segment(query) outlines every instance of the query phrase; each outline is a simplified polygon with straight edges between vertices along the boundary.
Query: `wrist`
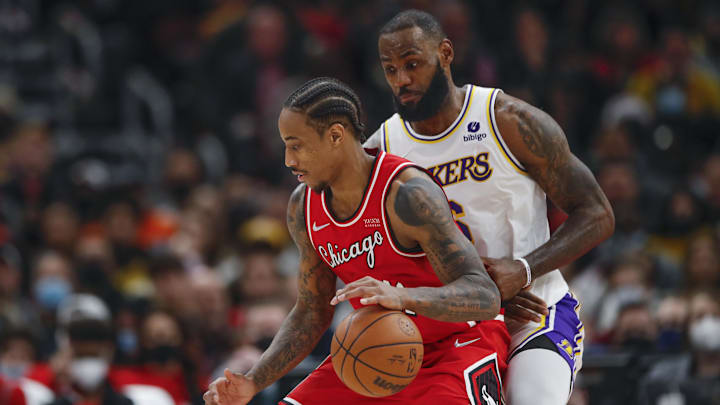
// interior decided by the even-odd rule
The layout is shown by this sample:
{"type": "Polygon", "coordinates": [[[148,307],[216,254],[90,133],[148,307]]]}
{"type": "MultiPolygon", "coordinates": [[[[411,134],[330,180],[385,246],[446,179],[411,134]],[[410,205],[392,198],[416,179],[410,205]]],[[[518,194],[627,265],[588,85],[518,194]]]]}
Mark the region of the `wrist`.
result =
{"type": "Polygon", "coordinates": [[[519,257],[521,258],[516,258],[515,261],[517,261],[521,263],[523,270],[525,274],[526,281],[522,288],[525,288],[531,285],[532,281],[532,272],[529,264],[525,258],[519,257]]]}
{"type": "Polygon", "coordinates": [[[254,393],[252,394],[254,395],[258,393],[264,389],[265,387],[261,384],[260,384],[256,378],[255,374],[252,372],[255,371],[251,369],[246,375],[245,373],[245,378],[252,384],[254,393]]]}
{"type": "Polygon", "coordinates": [[[412,289],[406,288],[397,288],[400,302],[401,310],[409,310],[414,311],[414,301],[410,295],[412,289]]]}

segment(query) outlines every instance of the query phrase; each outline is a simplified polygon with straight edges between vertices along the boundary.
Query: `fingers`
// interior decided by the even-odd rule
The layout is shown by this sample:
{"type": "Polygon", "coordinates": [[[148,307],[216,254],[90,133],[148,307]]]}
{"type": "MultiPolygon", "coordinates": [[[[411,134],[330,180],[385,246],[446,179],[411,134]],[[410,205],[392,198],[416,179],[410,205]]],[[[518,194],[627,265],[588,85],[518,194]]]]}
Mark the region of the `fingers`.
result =
{"type": "Polygon", "coordinates": [[[206,405],[220,405],[219,398],[217,390],[217,386],[222,383],[226,379],[222,378],[218,378],[209,385],[208,391],[204,393],[203,398],[206,405]]]}
{"type": "Polygon", "coordinates": [[[349,289],[345,289],[337,294],[331,301],[331,305],[335,305],[341,302],[349,300],[353,298],[360,297],[369,297],[379,292],[379,289],[375,287],[358,286],[354,286],[349,289]]]}
{"type": "Polygon", "coordinates": [[[360,303],[364,305],[370,305],[379,304],[381,299],[381,297],[375,295],[373,296],[361,298],[360,303]]]}
{"type": "Polygon", "coordinates": [[[331,301],[331,305],[335,305],[341,302],[357,297],[372,295],[371,288],[375,291],[377,287],[383,283],[371,277],[367,276],[346,285],[344,288],[337,290],[336,294],[331,301]]]}
{"type": "Polygon", "coordinates": [[[519,322],[525,323],[530,322],[541,322],[541,317],[535,312],[533,312],[514,303],[510,303],[505,306],[505,310],[504,315],[506,319],[510,318],[519,322]]]}
{"type": "Polygon", "coordinates": [[[510,302],[521,306],[525,308],[535,312],[539,314],[547,315],[549,312],[546,303],[540,298],[528,292],[521,292],[513,298],[510,302]]]}
{"type": "Polygon", "coordinates": [[[225,377],[227,380],[233,382],[231,381],[235,380],[239,378],[234,374],[227,368],[225,368],[224,373],[225,377]]]}
{"type": "Polygon", "coordinates": [[[211,391],[208,391],[204,393],[203,398],[205,405],[219,405],[219,400],[218,402],[217,394],[211,391]]]}

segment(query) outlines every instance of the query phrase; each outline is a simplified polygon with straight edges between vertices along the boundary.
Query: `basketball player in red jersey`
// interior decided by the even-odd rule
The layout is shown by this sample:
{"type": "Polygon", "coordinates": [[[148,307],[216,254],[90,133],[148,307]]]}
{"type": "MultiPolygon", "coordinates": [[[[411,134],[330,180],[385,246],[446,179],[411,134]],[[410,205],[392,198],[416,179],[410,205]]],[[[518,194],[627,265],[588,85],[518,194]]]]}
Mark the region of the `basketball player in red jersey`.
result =
{"type": "Polygon", "coordinates": [[[382,152],[370,156],[362,146],[363,128],[359,99],[350,88],[335,79],[319,78],[308,82],[293,93],[285,103],[277,123],[285,146],[285,162],[302,184],[293,192],[288,205],[287,224],[301,255],[297,303],[258,364],[245,375],[225,370],[225,376],[212,383],[204,398],[208,405],[241,405],[296,366],[312,349],[331,322],[335,304],[348,299],[355,306],[378,304],[386,308],[411,311],[423,337],[425,348],[423,365],[416,379],[399,393],[383,398],[364,397],[351,391],[337,377],[328,358],[280,403],[285,405],[444,404],[501,404],[501,377],[505,367],[509,337],[503,322],[495,319],[500,307],[500,293],[487,273],[476,250],[455,224],[442,188],[424,170],[401,158],[382,152]],[[336,293],[336,277],[340,277],[347,285],[336,293]]]}

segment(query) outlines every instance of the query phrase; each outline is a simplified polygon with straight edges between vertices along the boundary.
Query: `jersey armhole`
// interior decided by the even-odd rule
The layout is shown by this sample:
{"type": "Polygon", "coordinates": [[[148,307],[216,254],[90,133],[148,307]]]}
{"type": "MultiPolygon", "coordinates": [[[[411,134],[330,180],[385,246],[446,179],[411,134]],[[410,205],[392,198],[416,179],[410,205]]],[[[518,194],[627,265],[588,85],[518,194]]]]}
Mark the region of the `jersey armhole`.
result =
{"type": "Polygon", "coordinates": [[[380,140],[380,144],[383,151],[387,153],[390,153],[389,137],[389,133],[387,129],[388,121],[387,119],[383,124],[381,128],[381,135],[382,139],[380,140]]]}
{"type": "Polygon", "coordinates": [[[500,151],[504,156],[512,167],[521,174],[526,175],[528,174],[526,169],[512,153],[502,137],[496,122],[495,115],[495,110],[494,108],[498,94],[504,91],[500,89],[495,89],[490,93],[487,105],[487,117],[490,128],[494,138],[500,151]]]}
{"type": "Polygon", "coordinates": [[[314,249],[317,251],[317,248],[314,242],[312,235],[312,230],[310,222],[311,214],[310,210],[311,204],[310,205],[311,195],[312,192],[310,187],[306,185],[306,191],[304,196],[305,200],[304,202],[305,208],[303,211],[304,216],[305,228],[308,235],[309,240],[314,249]]]}
{"type": "Polygon", "coordinates": [[[386,203],[388,196],[390,187],[395,178],[408,168],[415,168],[427,173],[427,171],[421,167],[411,163],[406,163],[395,170],[388,180],[384,194],[382,198],[382,215],[387,218],[386,225],[386,232],[391,239],[391,247],[399,253],[403,255],[415,257],[424,256],[424,252],[419,244],[412,248],[407,248],[401,245],[397,239],[392,229],[392,225],[390,222],[390,218],[386,209],[386,203]]]}

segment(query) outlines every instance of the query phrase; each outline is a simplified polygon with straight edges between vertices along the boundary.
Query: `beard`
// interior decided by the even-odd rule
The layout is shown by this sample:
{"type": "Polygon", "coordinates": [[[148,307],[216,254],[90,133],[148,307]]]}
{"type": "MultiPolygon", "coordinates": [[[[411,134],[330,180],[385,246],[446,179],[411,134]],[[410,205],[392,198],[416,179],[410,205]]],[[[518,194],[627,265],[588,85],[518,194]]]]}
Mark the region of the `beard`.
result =
{"type": "Polygon", "coordinates": [[[312,190],[318,193],[322,193],[324,191],[329,189],[328,184],[325,182],[323,182],[316,185],[308,185],[311,189],[312,190]]]}
{"type": "MultiPolygon", "coordinates": [[[[402,104],[396,95],[393,94],[393,102],[396,110],[403,119],[410,122],[414,122],[426,120],[436,115],[444,103],[449,93],[449,85],[438,60],[435,72],[428,88],[419,100],[414,104],[402,104]]],[[[403,95],[405,91],[401,89],[399,95],[403,95]]]]}

